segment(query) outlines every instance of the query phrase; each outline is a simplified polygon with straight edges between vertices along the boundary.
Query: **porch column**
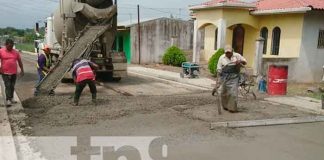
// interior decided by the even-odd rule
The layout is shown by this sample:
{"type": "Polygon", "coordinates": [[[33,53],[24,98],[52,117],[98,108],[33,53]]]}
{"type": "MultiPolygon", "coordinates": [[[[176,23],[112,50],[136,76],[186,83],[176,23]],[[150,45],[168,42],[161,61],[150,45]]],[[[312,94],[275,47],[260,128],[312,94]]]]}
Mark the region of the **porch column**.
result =
{"type": "Polygon", "coordinates": [[[261,37],[259,37],[256,41],[256,52],[254,60],[253,73],[253,75],[258,76],[262,76],[262,67],[263,51],[265,39],[261,37]]]}
{"type": "Polygon", "coordinates": [[[196,20],[194,20],[194,30],[193,45],[193,60],[191,60],[195,63],[199,63],[200,61],[200,56],[201,40],[201,32],[199,30],[198,21],[196,20]]]}
{"type": "Polygon", "coordinates": [[[217,41],[218,39],[217,44],[217,48],[224,48],[226,44],[226,33],[227,27],[226,20],[224,19],[219,19],[217,23],[218,23],[218,34],[217,41]]]}

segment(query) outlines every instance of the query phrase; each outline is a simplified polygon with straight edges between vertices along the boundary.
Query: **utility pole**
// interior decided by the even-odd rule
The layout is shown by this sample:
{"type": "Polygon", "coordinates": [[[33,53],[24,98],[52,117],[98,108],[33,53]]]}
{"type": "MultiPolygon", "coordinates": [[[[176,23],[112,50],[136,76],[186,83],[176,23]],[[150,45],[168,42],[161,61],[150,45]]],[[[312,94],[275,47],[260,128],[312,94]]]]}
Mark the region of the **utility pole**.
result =
{"type": "Polygon", "coordinates": [[[137,5],[138,19],[138,43],[139,57],[139,64],[141,64],[141,35],[140,20],[140,9],[139,5],[137,5]]]}

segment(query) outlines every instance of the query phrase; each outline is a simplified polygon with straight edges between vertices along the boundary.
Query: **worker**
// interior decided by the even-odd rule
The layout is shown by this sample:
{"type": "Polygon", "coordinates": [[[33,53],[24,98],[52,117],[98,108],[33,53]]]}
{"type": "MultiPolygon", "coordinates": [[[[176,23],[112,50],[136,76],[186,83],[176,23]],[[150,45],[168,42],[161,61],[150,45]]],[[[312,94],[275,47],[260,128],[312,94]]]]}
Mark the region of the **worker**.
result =
{"type": "Polygon", "coordinates": [[[44,45],[43,49],[42,47],[43,52],[40,52],[38,56],[37,66],[38,76],[38,83],[42,81],[42,80],[51,70],[52,61],[50,53],[51,53],[51,50],[48,45],[44,45]]]}
{"type": "Polygon", "coordinates": [[[220,57],[217,66],[217,73],[219,76],[217,85],[218,87],[218,92],[221,97],[220,100],[221,100],[221,104],[224,110],[228,110],[230,112],[237,112],[238,110],[237,106],[238,98],[238,90],[240,78],[240,68],[245,65],[247,64],[247,62],[245,58],[238,53],[235,53],[230,45],[226,45],[225,48],[225,54],[220,57]]]}
{"type": "Polygon", "coordinates": [[[88,85],[90,89],[90,91],[92,95],[92,101],[95,105],[96,103],[96,97],[97,91],[95,83],[95,75],[94,71],[96,68],[97,70],[99,66],[96,64],[88,60],[84,59],[76,59],[73,61],[72,68],[72,76],[75,82],[76,86],[74,97],[74,101],[73,104],[74,106],[78,106],[79,104],[79,100],[82,92],[86,85],[88,85]]]}
{"type": "MultiPolygon", "coordinates": [[[[38,55],[37,65],[37,69],[38,77],[37,83],[40,83],[43,79],[51,70],[52,61],[50,53],[51,53],[51,50],[48,45],[43,45],[42,50],[38,55]]],[[[40,89],[36,88],[34,94],[36,97],[38,94],[40,89]]],[[[54,94],[53,90],[51,93],[52,94],[54,94]]]]}
{"type": "Polygon", "coordinates": [[[2,76],[5,86],[5,90],[6,100],[5,105],[8,107],[18,102],[14,100],[14,95],[15,85],[17,77],[18,69],[17,63],[18,63],[20,70],[20,77],[24,76],[24,69],[20,54],[19,52],[14,49],[13,50],[14,42],[12,39],[7,39],[5,43],[5,47],[0,49],[1,69],[2,76]]]}

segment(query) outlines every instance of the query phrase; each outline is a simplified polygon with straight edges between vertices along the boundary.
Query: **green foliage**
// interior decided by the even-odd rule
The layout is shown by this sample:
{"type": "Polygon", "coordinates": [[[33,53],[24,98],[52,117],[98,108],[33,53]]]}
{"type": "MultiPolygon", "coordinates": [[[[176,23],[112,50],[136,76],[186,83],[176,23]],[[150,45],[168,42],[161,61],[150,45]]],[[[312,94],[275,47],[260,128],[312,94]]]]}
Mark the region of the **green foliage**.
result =
{"type": "Polygon", "coordinates": [[[223,51],[225,50],[221,48],[219,49],[218,49],[214,55],[210,58],[208,64],[208,68],[211,74],[216,75],[217,71],[217,64],[221,55],[223,55],[225,51],[223,51]]]}
{"type": "Polygon", "coordinates": [[[18,29],[11,27],[7,27],[5,28],[0,28],[0,36],[3,37],[1,41],[3,41],[7,38],[11,38],[15,39],[15,37],[23,38],[23,41],[26,43],[30,43],[34,42],[34,40],[38,39],[42,39],[45,32],[45,27],[41,27],[40,30],[41,37],[37,37],[35,32],[34,29],[18,29]]]}
{"type": "Polygon", "coordinates": [[[185,51],[183,51],[177,47],[175,46],[171,46],[173,47],[168,48],[164,55],[162,61],[163,59],[163,64],[167,65],[180,66],[184,62],[186,62],[186,58],[184,52],[185,51]]]}
{"type": "Polygon", "coordinates": [[[35,52],[34,48],[34,44],[32,43],[26,43],[22,44],[16,44],[15,46],[17,50],[27,51],[31,52],[35,52]]]}

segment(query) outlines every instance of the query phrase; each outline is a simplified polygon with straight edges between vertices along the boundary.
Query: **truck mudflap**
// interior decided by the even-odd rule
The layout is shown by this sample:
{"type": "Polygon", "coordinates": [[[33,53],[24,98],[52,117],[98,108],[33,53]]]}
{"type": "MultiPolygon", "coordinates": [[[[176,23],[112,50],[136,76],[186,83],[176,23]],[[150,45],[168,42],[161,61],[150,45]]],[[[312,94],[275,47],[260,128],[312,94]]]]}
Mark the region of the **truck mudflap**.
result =
{"type": "Polygon", "coordinates": [[[119,78],[126,77],[127,77],[127,59],[124,52],[113,52],[111,53],[113,68],[113,76],[114,78],[121,77],[119,78]]]}
{"type": "Polygon", "coordinates": [[[99,65],[99,69],[97,71],[96,69],[97,78],[103,80],[109,80],[114,79],[112,80],[118,81],[125,77],[127,77],[127,60],[125,56],[125,53],[121,52],[110,52],[109,54],[109,58],[105,58],[91,57],[91,61],[99,65]]]}

